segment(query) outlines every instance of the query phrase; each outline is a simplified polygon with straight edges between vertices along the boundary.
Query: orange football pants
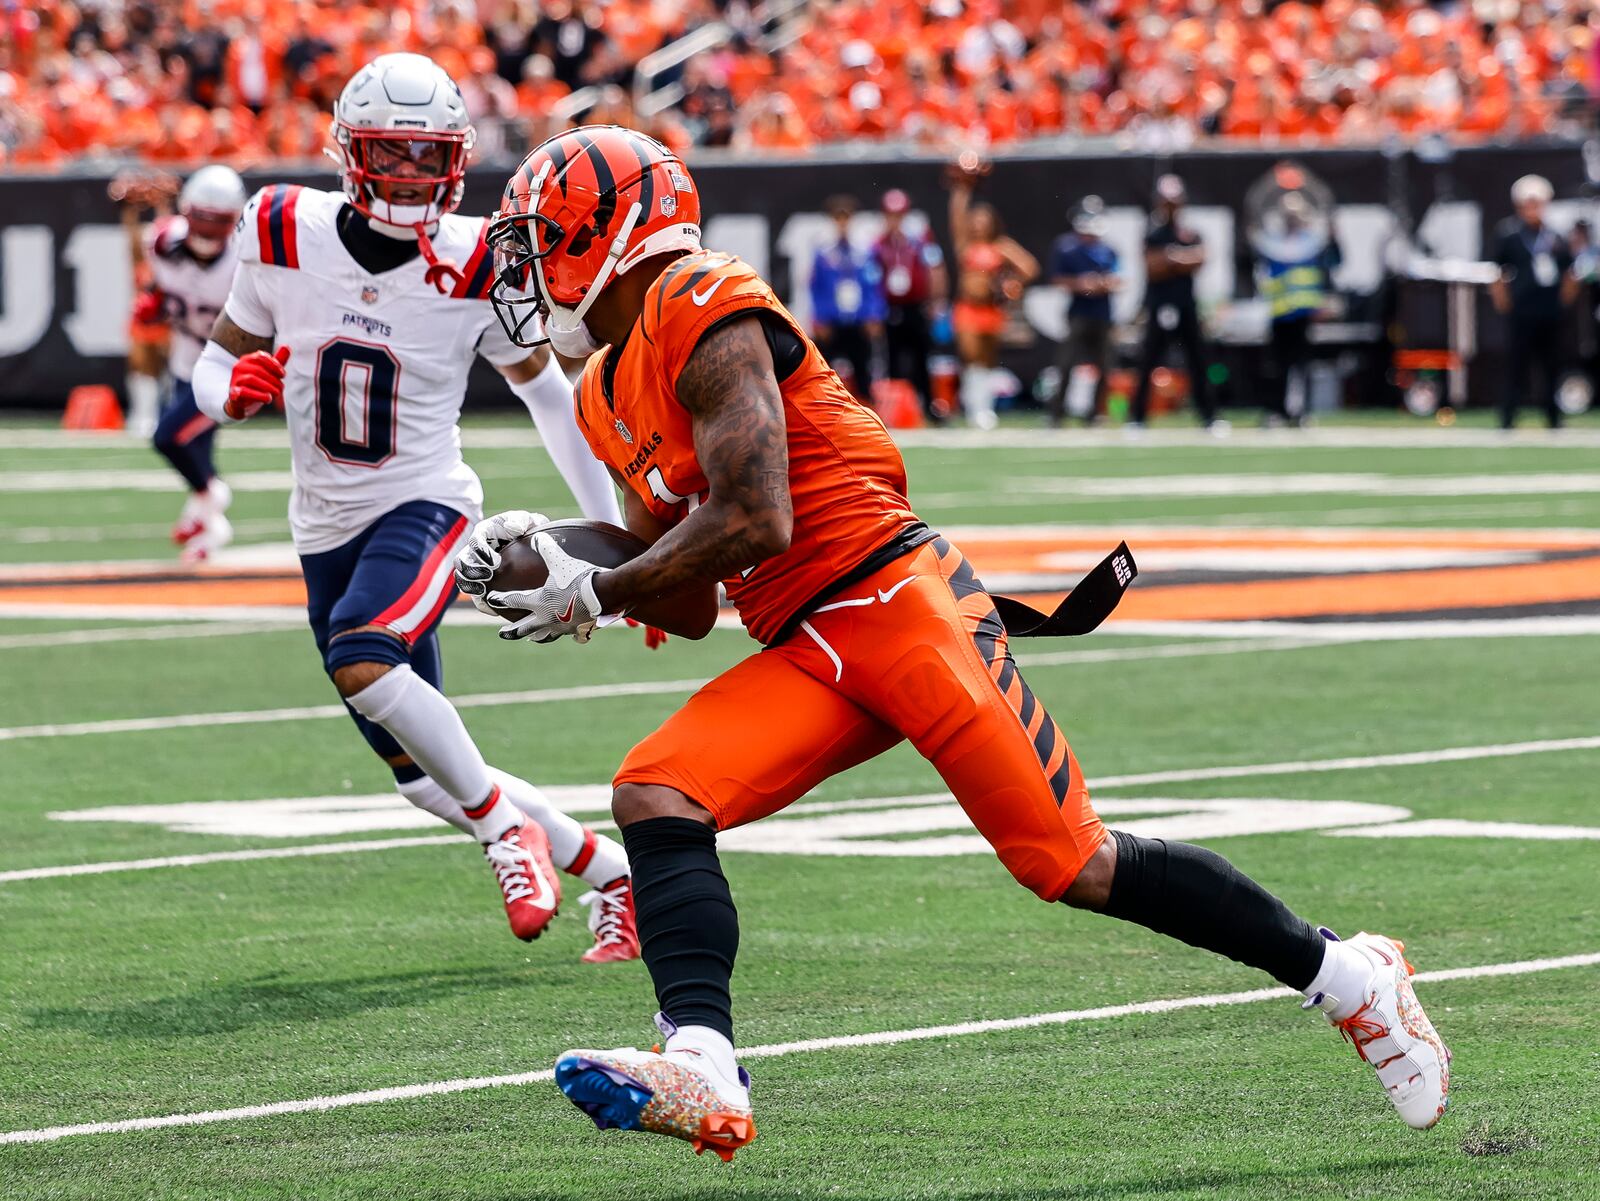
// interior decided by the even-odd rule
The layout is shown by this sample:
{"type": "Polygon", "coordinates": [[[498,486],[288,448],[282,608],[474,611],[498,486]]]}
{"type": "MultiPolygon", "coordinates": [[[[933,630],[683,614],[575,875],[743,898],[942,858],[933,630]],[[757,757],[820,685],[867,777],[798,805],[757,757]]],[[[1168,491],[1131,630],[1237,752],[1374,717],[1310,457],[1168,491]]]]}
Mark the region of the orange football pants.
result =
{"type": "Polygon", "coordinates": [[[710,810],[720,830],[735,827],[777,812],[826,779],[908,740],[935,767],[973,823],[1015,878],[1045,900],[1058,901],[1107,836],[1066,739],[1023,680],[1008,649],[1005,630],[986,591],[958,550],[940,538],[913,551],[819,606],[789,639],[749,657],[709,683],[626,757],[614,782],[671,786],[710,810]]]}

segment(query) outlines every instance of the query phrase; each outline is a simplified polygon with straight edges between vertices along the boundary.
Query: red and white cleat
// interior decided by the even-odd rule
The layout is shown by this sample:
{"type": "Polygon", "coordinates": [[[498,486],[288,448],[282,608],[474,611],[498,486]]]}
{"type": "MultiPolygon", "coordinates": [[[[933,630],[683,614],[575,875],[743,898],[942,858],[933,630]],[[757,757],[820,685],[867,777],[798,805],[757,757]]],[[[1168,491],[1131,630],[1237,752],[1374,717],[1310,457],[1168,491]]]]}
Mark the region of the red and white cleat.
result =
{"type": "Polygon", "coordinates": [[[589,907],[588,924],[596,943],[581,957],[585,963],[610,963],[639,959],[641,952],[636,923],[630,877],[624,876],[604,888],[588,892],[579,898],[579,904],[589,907]]]}
{"type": "Polygon", "coordinates": [[[509,830],[496,841],[485,845],[485,854],[499,882],[508,918],[514,935],[525,942],[538,938],[557,914],[561,897],[559,880],[552,861],[548,837],[540,826],[530,820],[519,827],[509,830]]]}
{"type": "Polygon", "coordinates": [[[1373,1067],[1402,1119],[1414,1129],[1429,1129],[1443,1116],[1448,1102],[1450,1053],[1418,1001],[1410,979],[1415,970],[1404,956],[1404,944],[1381,935],[1362,932],[1342,943],[1370,961],[1374,969],[1361,997],[1345,999],[1322,993],[1305,1003],[1306,1008],[1320,1008],[1334,1027],[1354,1045],[1361,1059],[1373,1067]]]}

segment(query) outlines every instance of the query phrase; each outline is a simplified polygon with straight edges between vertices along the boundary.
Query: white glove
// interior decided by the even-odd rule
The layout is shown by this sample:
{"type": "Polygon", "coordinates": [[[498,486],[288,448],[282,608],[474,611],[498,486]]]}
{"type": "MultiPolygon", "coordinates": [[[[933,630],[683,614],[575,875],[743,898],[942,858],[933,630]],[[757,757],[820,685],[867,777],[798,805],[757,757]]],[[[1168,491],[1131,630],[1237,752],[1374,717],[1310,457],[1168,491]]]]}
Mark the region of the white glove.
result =
{"type": "Polygon", "coordinates": [[[469,597],[480,611],[493,616],[498,614],[486,601],[487,584],[500,565],[499,550],[508,543],[548,524],[550,520],[541,513],[513,510],[496,514],[477,523],[466,546],[457,556],[455,574],[458,589],[469,597]]]}
{"type": "Polygon", "coordinates": [[[598,566],[570,556],[548,534],[536,534],[532,544],[549,570],[546,584],[536,589],[510,592],[491,591],[485,599],[492,608],[527,609],[527,616],[503,626],[499,632],[500,637],[513,640],[530,637],[537,643],[547,643],[569,634],[579,643],[587,643],[602,615],[593,583],[601,570],[598,566]]]}

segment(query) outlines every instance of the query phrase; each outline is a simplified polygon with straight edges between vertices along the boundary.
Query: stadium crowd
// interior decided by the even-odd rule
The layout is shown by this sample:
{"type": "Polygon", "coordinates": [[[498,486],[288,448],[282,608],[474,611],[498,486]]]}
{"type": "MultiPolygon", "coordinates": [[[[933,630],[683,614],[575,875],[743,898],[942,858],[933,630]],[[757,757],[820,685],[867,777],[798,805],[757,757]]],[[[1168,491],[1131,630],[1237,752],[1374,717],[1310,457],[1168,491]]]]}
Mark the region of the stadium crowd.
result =
{"type": "Polygon", "coordinates": [[[427,52],[458,79],[485,136],[479,155],[494,155],[507,128],[533,139],[547,135],[549,107],[576,89],[594,86],[596,103],[579,117],[650,127],[677,150],[696,144],[797,152],[831,142],[879,139],[996,145],[1048,135],[1115,136],[1145,150],[1177,149],[1211,137],[1350,144],[1445,131],[1460,139],[1522,137],[1586,119],[1600,90],[1600,19],[1588,0],[1328,1],[1197,0],[813,0],[774,45],[763,8],[738,0],[230,0],[32,0],[0,6],[0,163],[38,169],[93,155],[160,162],[223,160],[239,164],[314,156],[322,149],[330,100],[359,64],[392,49],[427,52]],[[714,20],[727,24],[732,36],[680,68],[681,102],[644,122],[634,113],[631,85],[641,57],[714,20]]]}

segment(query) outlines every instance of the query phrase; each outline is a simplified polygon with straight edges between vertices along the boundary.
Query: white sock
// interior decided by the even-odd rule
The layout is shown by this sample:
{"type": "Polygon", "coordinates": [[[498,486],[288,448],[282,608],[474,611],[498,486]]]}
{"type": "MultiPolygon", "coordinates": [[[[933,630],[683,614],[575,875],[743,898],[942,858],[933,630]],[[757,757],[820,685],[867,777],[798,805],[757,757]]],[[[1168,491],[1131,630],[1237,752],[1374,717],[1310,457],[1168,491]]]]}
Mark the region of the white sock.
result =
{"type": "Polygon", "coordinates": [[[463,812],[460,803],[435,781],[425,775],[415,780],[396,783],[397,790],[413,805],[440,818],[470,836],[474,835],[473,825],[463,812]]]}
{"type": "Polygon", "coordinates": [[[689,1050],[699,1052],[700,1059],[697,1066],[710,1069],[709,1074],[725,1100],[742,1107],[749,1107],[749,1092],[740,1082],[737,1062],[732,1043],[717,1031],[703,1026],[684,1026],[677,1029],[665,1042],[664,1053],[689,1050]]]}
{"type": "Polygon", "coordinates": [[[353,708],[388,731],[423,771],[459,802],[480,843],[492,841],[513,827],[522,825],[520,815],[490,778],[487,765],[453,706],[440,692],[416,674],[409,665],[394,666],[371,685],[347,699],[353,708]]]}
{"type": "Polygon", "coordinates": [[[157,378],[140,373],[130,372],[125,375],[125,387],[128,398],[127,426],[136,433],[146,435],[152,432],[157,424],[160,392],[160,382],[157,378]]]}
{"type": "Polygon", "coordinates": [[[1304,991],[1304,995],[1324,1009],[1335,1020],[1341,1020],[1356,1011],[1366,1001],[1367,989],[1374,971],[1373,962],[1358,951],[1338,940],[1326,940],[1322,964],[1315,978],[1304,991]]]}
{"type": "Polygon", "coordinates": [[[549,456],[568,485],[585,517],[621,525],[622,519],[614,484],[607,470],[596,458],[576,423],[572,388],[558,361],[552,355],[544,370],[532,380],[512,388],[528,409],[549,456]]]}
{"type": "Polygon", "coordinates": [[[553,863],[560,869],[570,871],[592,887],[602,887],[630,873],[626,853],[620,844],[583,826],[574,818],[557,808],[541,790],[529,782],[492,766],[489,773],[509,801],[543,828],[550,839],[553,863]]]}

